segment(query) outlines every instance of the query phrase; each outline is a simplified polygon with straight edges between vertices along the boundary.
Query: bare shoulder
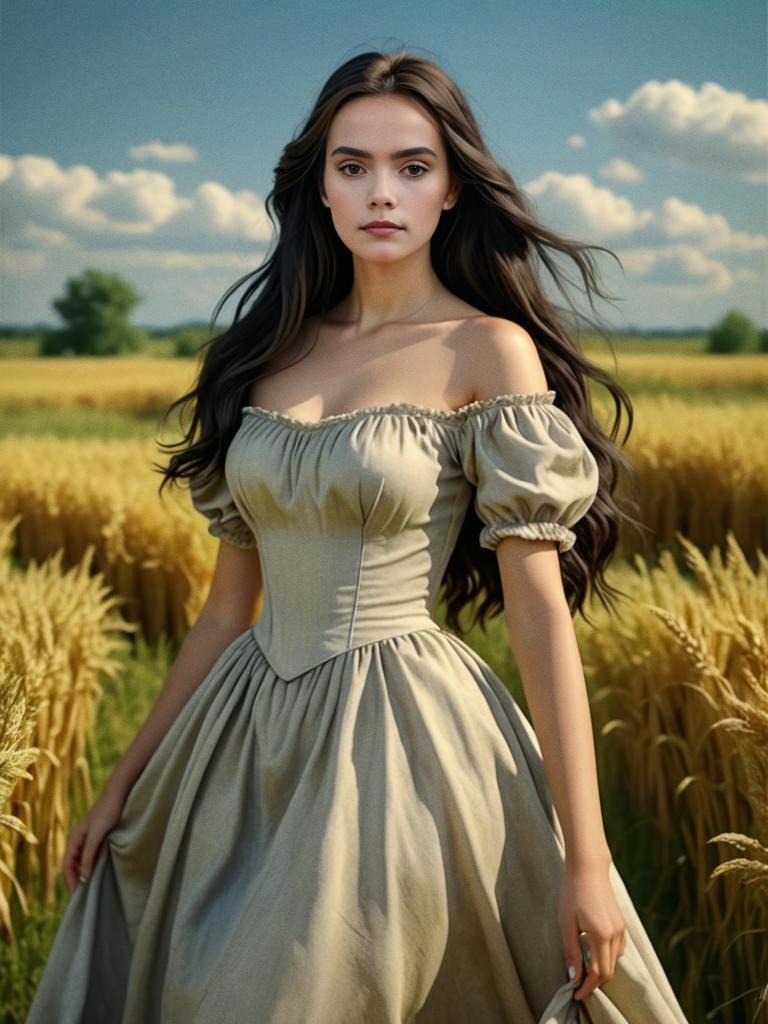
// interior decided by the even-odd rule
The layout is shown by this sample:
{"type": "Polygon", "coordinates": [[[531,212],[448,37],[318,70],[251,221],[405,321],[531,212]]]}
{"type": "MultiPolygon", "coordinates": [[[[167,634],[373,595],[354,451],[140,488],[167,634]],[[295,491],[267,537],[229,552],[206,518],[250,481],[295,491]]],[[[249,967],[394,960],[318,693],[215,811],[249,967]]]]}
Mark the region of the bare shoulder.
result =
{"type": "Polygon", "coordinates": [[[468,391],[474,394],[475,400],[482,400],[502,394],[526,393],[546,391],[549,387],[536,345],[527,330],[517,323],[501,317],[481,316],[467,323],[467,328],[462,340],[463,365],[468,391]]]}

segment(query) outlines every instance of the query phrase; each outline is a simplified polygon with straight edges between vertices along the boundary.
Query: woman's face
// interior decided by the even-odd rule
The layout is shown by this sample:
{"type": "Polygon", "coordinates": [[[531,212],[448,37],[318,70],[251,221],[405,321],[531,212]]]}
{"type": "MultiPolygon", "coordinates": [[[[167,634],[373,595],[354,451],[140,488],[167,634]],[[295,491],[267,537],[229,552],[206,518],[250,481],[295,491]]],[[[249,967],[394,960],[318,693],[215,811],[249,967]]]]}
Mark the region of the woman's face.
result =
{"type": "Polygon", "coordinates": [[[451,182],[445,149],[438,130],[419,104],[400,94],[356,98],[347,102],[334,116],[327,139],[321,199],[330,210],[334,226],[341,240],[358,257],[376,262],[388,262],[400,259],[429,244],[442,212],[455,204],[460,185],[451,182]],[[371,220],[389,220],[401,229],[390,234],[376,235],[363,229],[371,220]],[[399,151],[415,149],[419,151],[398,155],[399,151]]]}

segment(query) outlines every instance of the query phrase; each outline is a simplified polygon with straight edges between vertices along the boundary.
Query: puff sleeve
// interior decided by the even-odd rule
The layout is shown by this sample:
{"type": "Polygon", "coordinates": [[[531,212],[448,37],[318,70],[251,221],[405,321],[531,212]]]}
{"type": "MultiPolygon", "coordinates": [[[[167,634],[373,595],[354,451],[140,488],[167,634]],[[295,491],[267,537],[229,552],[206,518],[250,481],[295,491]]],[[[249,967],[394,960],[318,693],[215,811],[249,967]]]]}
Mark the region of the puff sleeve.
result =
{"type": "Polygon", "coordinates": [[[502,538],[514,535],[530,539],[556,540],[559,552],[570,550],[577,537],[570,528],[584,516],[596,497],[600,474],[596,460],[569,416],[554,404],[555,391],[502,396],[479,404],[479,409],[463,423],[462,462],[465,476],[475,487],[475,509],[483,525],[478,539],[482,548],[495,550],[502,538]]]}
{"type": "Polygon", "coordinates": [[[225,540],[235,546],[243,548],[257,547],[257,542],[253,532],[242,516],[233,498],[224,473],[217,469],[212,475],[198,475],[191,479],[190,490],[193,507],[209,520],[208,531],[214,537],[225,540]]]}

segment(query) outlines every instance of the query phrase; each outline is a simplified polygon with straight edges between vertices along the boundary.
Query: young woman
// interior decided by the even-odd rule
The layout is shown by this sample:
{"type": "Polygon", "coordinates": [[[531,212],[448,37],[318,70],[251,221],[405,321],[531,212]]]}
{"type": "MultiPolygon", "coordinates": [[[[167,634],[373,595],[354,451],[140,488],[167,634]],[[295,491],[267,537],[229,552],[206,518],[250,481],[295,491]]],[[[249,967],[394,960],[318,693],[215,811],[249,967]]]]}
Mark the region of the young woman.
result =
{"type": "Polygon", "coordinates": [[[192,422],[162,481],[189,478],[194,502],[221,543],[206,606],[186,639],[158,701],[96,802],[70,835],[63,870],[72,894],[32,1008],[29,1024],[121,1021],[125,1024],[449,1024],[514,1022],[685,1023],[685,1018],[611,857],[602,822],[588,701],[572,620],[591,586],[606,601],[604,575],[622,515],[611,495],[623,456],[592,416],[587,378],[601,382],[632,413],[622,388],[580,354],[538,277],[540,262],[562,283],[553,254],[574,259],[590,294],[598,290],[588,247],[565,239],[538,223],[526,196],[489,154],[461,90],[434,63],[406,52],[357,55],[329,77],[301,133],[284,150],[266,208],[280,222],[276,246],[242,297],[232,327],[209,343],[196,387],[180,401],[193,404],[192,422]],[[486,662],[462,640],[459,613],[471,605],[480,622],[502,609],[536,731],[486,662]],[[432,614],[442,594],[448,630],[432,614]]]}

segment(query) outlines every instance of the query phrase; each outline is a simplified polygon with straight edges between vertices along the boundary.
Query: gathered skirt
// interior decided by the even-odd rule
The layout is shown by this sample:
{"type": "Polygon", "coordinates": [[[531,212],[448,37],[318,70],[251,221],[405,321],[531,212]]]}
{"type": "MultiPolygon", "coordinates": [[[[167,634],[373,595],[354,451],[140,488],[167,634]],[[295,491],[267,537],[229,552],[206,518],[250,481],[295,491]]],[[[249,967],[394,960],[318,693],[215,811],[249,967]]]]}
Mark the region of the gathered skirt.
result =
{"type": "Polygon", "coordinates": [[[534,730],[500,679],[468,644],[436,625],[348,649],[288,681],[274,673],[250,628],[231,641],[180,711],[127,795],[120,820],[108,835],[89,881],[79,884],[67,904],[26,1024],[503,1024],[651,1024],[687,1023],[615,865],[609,874],[626,923],[626,947],[612,978],[581,1002],[571,996],[578,983],[568,981],[557,913],[565,850],[534,730]]]}

